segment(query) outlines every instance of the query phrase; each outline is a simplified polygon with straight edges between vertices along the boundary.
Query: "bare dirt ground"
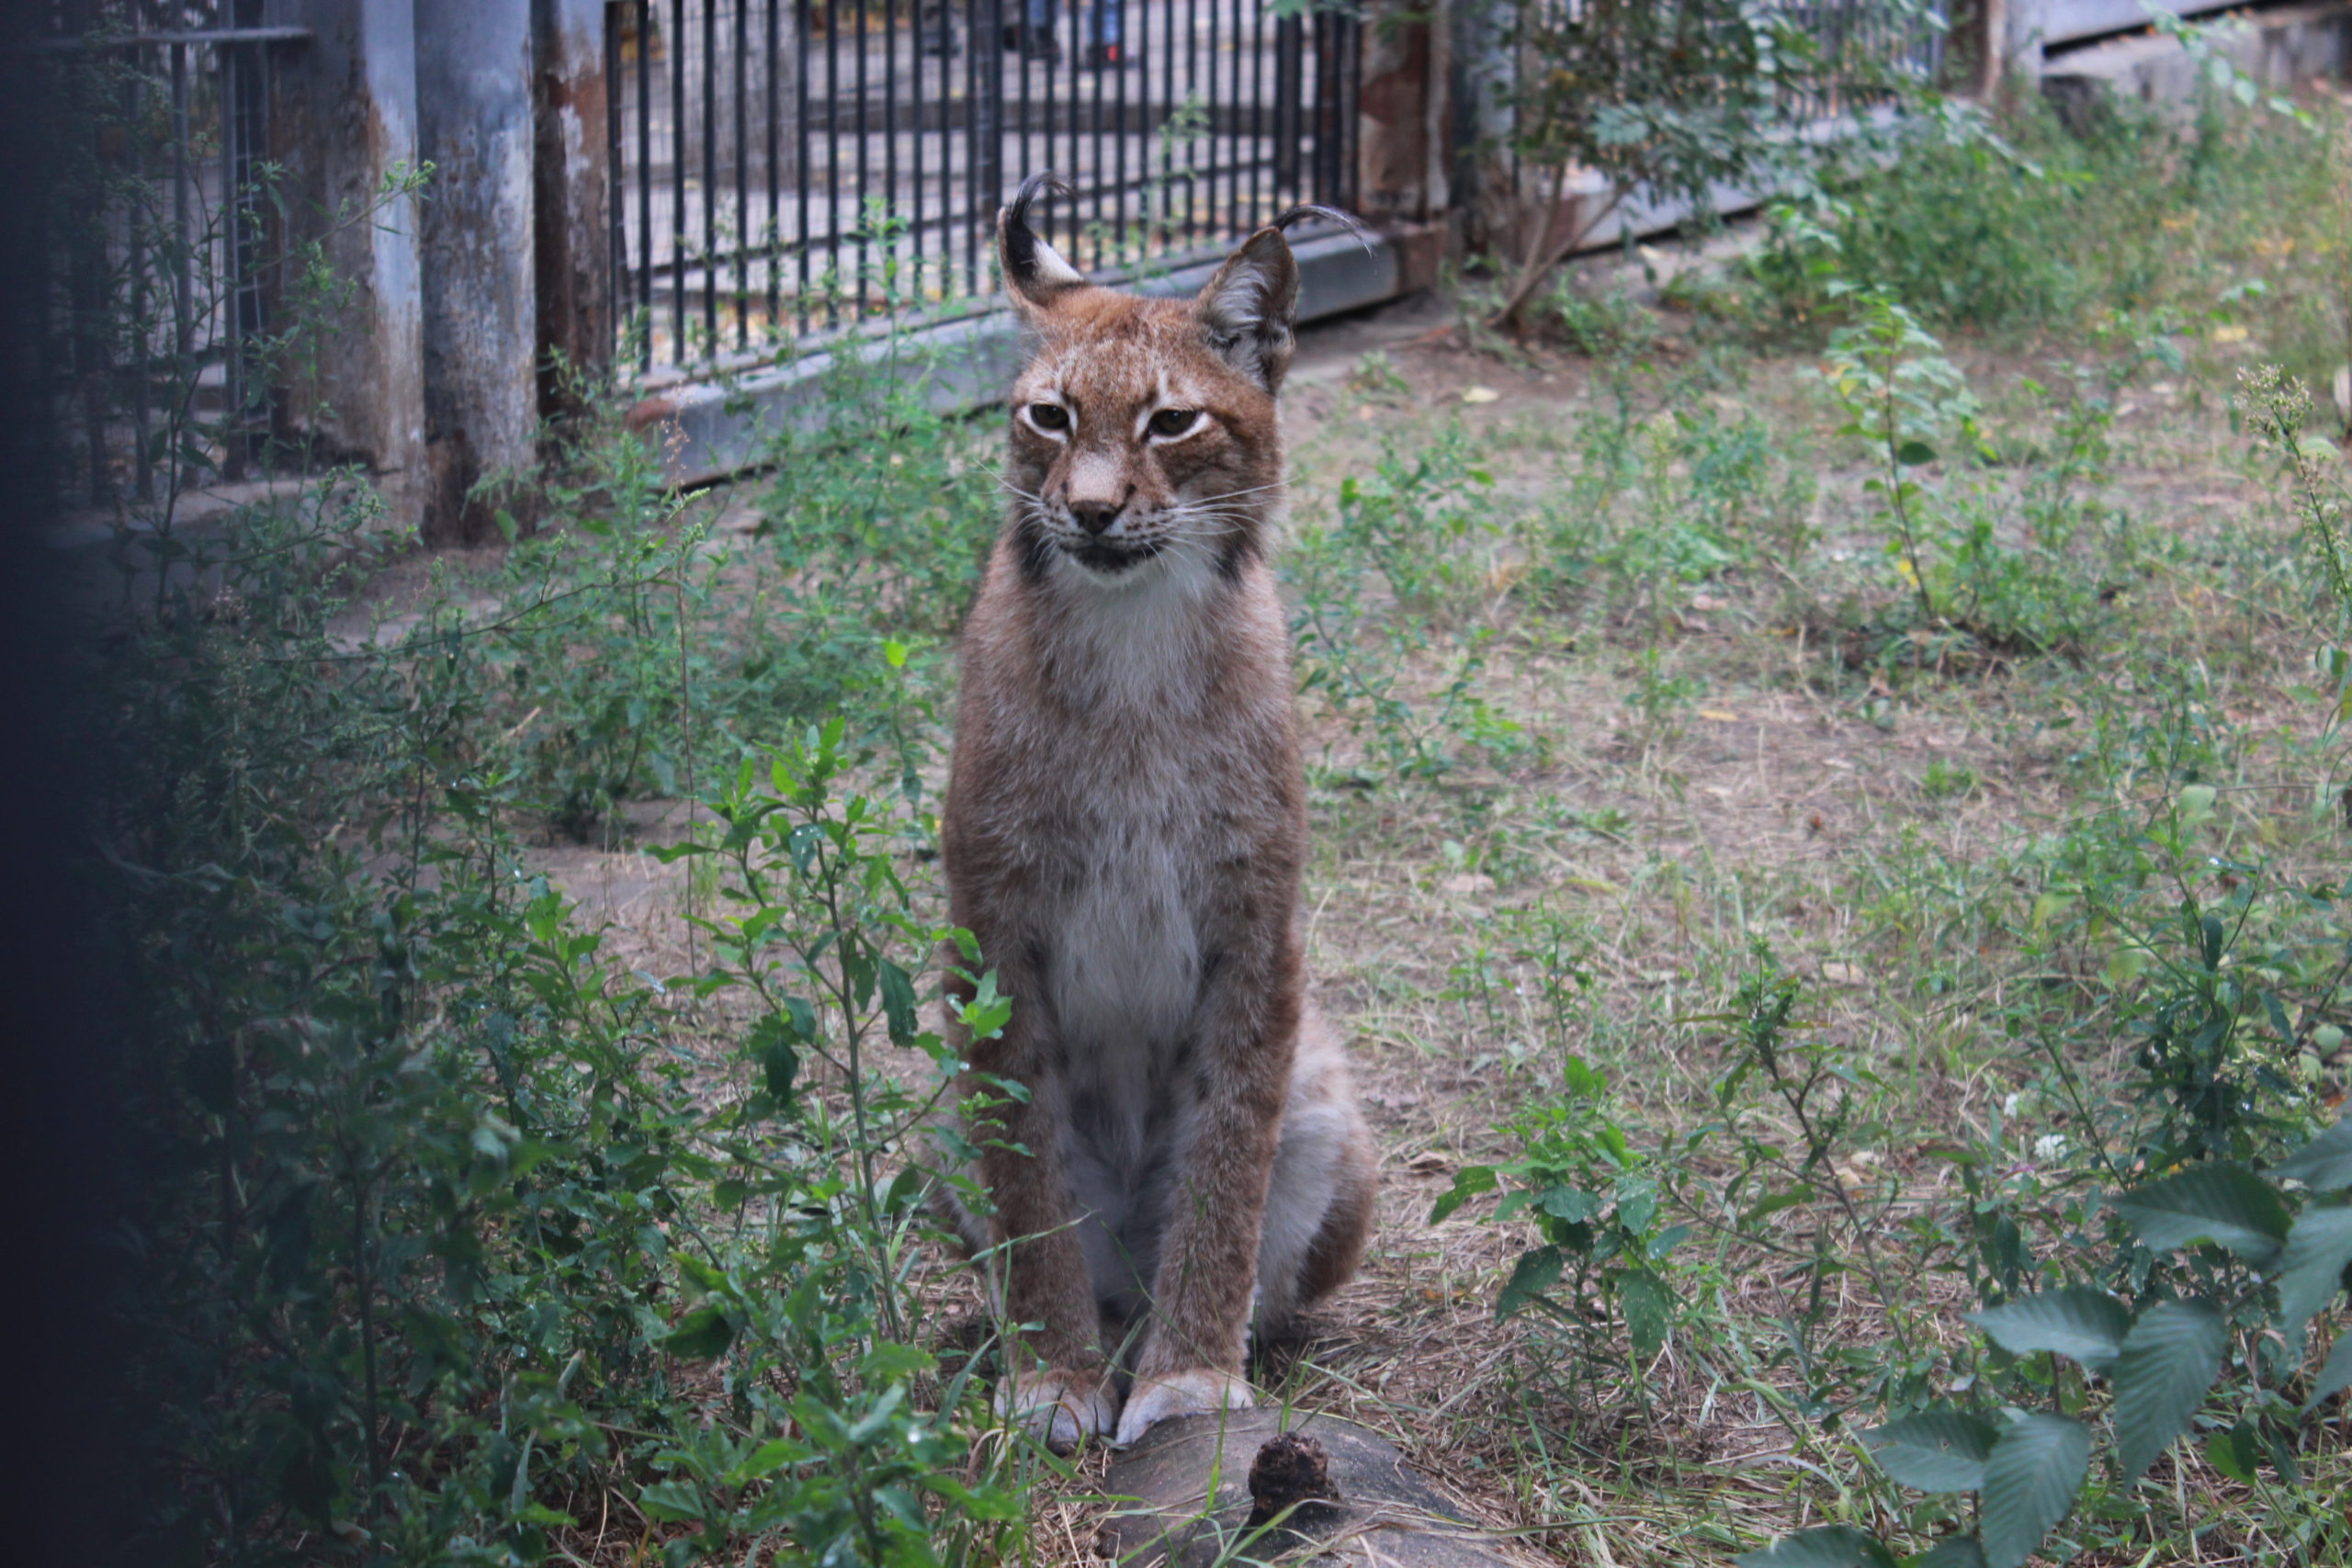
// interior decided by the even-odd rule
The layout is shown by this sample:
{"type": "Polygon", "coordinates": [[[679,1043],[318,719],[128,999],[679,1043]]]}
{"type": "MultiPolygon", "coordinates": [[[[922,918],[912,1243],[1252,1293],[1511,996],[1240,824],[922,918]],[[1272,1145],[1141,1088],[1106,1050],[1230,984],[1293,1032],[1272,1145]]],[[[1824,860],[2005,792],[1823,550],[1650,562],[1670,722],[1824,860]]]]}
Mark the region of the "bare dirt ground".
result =
{"type": "MultiPolygon", "coordinates": [[[[1705,1115],[1716,1063],[1688,1019],[1720,1008],[1751,932],[1772,935],[1826,1032],[1873,1055],[1922,1117],[1979,1126],[2022,1087],[1971,1010],[1921,996],[1911,978],[1972,940],[1964,919],[1939,925],[1888,910],[1939,866],[1977,863],[2046,831],[2067,812],[2068,685],[2086,681],[2166,682],[2177,671],[2096,662],[1933,685],[1889,716],[1824,675],[1820,577],[1794,559],[1729,590],[1684,595],[1659,647],[1691,692],[1663,721],[1646,722],[1628,705],[1640,676],[1632,648],[1589,623],[1570,637],[1510,637],[1487,662],[1481,690],[1545,741],[1537,757],[1509,773],[1468,768],[1411,801],[1319,786],[1307,900],[1312,965],[1325,1006],[1353,1030],[1361,1091],[1385,1146],[1379,1227],[1361,1278],[1317,1314],[1307,1340],[1274,1350],[1258,1369],[1267,1393],[1349,1416],[1389,1435],[1434,1482],[1530,1562],[1674,1562],[1717,1551],[1686,1534],[1691,1512],[1756,1516],[1763,1531],[1805,1522],[1791,1482],[1810,1467],[1753,1393],[1723,1387],[1670,1348],[1643,1371],[1647,1408],[1551,1411],[1549,1427],[1526,1417],[1528,1391],[1554,1376],[1541,1344],[1494,1320],[1494,1292],[1523,1236],[1465,1213],[1431,1226],[1430,1208],[1463,1164],[1497,1156],[1497,1129],[1539,1086],[1544,1044],[1465,999],[1460,976],[1498,909],[1548,898],[1589,932],[1589,1040],[1567,1043],[1606,1068],[1653,1124],[1674,1128],[1705,1115]],[[1445,852],[1465,819],[1529,827],[1524,862],[1505,885],[1445,852]],[[1561,1431],[1619,1459],[1604,1474],[1544,1448],[1561,1431]],[[1648,1489],[1679,1480],[1687,1501],[1665,1506],[1648,1489]]],[[[1454,420],[1506,455],[1560,444],[1596,410],[1590,363],[1537,350],[1505,360],[1466,346],[1449,302],[1425,298],[1306,332],[1284,403],[1301,516],[1328,513],[1340,476],[1359,471],[1382,446],[1454,420]],[[1366,393],[1356,372],[1369,353],[1385,355],[1405,392],[1366,393]]],[[[2118,487],[2150,527],[2231,526],[2283,540],[2282,525],[2211,400],[2162,383],[2120,410],[2118,487]]],[[[607,928],[606,950],[653,976],[691,973],[685,874],[636,848],[540,850],[536,864],[607,928]]],[[[2151,617],[2249,650],[2277,641],[2261,612],[2161,578],[2145,587],[2151,617]]],[[[1792,433],[1829,428],[1805,358],[1756,364],[1734,399],[1792,433]]],[[[1860,536],[1861,461],[1813,435],[1826,456],[1811,520],[1829,560],[1875,548],[1860,536]]],[[[2314,724],[2255,657],[2238,660],[2231,711],[2289,750],[2311,743],[2314,724]]],[[[1091,1461],[1039,1509],[1037,1547],[1053,1561],[1091,1556],[1091,1461]]],[[[2060,348],[1954,348],[1989,398],[2065,358],[2060,348]]],[[[1308,706],[1308,755],[1342,770],[1358,744],[1345,726],[1308,706]]],[[[684,825],[687,807],[657,802],[631,808],[634,843],[658,842],[684,825]]],[[[1769,1319],[1779,1285],[1758,1271],[1732,1282],[1747,1311],[1769,1319]]],[[[968,1288],[943,1271],[937,1283],[950,1322],[978,1310],[968,1288]]],[[[699,502],[719,515],[748,503],[720,491],[699,502]]],[[[1923,1193],[1949,1178],[1919,1168],[1923,1193]]]]}

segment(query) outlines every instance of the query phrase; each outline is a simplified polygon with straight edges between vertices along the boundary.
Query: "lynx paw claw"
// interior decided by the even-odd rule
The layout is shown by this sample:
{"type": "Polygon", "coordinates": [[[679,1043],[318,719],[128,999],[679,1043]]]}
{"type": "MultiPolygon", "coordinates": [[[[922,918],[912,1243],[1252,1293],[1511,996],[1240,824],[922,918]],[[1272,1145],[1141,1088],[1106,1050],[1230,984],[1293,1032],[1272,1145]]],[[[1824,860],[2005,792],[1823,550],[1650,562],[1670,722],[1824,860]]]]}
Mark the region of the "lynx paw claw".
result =
{"type": "Polygon", "coordinates": [[[1212,1368],[1182,1369],[1149,1380],[1138,1374],[1119,1421],[1114,1446],[1125,1447],[1135,1443],[1157,1422],[1178,1416],[1252,1406],[1255,1401],[1247,1382],[1237,1375],[1212,1368]]]}
{"type": "Polygon", "coordinates": [[[1056,1454],[1067,1454],[1076,1448],[1083,1438],[1109,1435],[1117,1417],[1117,1406],[1106,1383],[1097,1376],[1049,1371],[1023,1375],[999,1390],[998,1413],[1018,1419],[1056,1454]]]}

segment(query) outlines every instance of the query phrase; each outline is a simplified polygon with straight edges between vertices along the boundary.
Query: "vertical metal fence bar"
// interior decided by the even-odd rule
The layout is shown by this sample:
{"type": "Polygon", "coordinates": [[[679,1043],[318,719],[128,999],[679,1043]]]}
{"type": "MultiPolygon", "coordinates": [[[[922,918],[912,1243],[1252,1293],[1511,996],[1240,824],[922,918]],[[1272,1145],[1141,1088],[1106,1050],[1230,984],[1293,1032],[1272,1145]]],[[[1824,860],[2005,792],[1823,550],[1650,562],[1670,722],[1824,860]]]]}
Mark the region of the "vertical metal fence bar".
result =
{"type": "Polygon", "coordinates": [[[1306,128],[1297,113],[1301,109],[1303,29],[1299,17],[1285,17],[1275,27],[1275,144],[1268,156],[1275,168],[1275,182],[1289,186],[1293,202],[1306,200],[1307,182],[1300,170],[1306,152],[1306,128]]]}
{"type": "Polygon", "coordinates": [[[638,174],[639,177],[639,219],[634,332],[638,338],[638,359],[640,369],[650,369],[652,360],[652,290],[654,265],[652,249],[651,67],[652,0],[636,0],[638,174]]]}
{"type": "MultiPolygon", "coordinates": [[[[1250,8],[1250,209],[1238,231],[1253,232],[1280,208],[1281,167],[1279,157],[1269,158],[1270,150],[1279,155],[1279,115],[1275,116],[1277,145],[1270,149],[1267,138],[1268,119],[1266,98],[1267,59],[1266,8],[1261,0],[1240,0],[1250,8]]],[[[1285,18],[1277,23],[1277,43],[1283,33],[1296,30],[1295,18],[1285,18]]]]}
{"type": "Polygon", "coordinates": [[[733,72],[733,156],[735,167],[735,206],[732,217],[732,243],[735,248],[735,291],[736,337],[739,349],[749,348],[752,312],[748,265],[752,248],[750,224],[749,163],[747,150],[748,82],[748,25],[750,0],[737,0],[732,39],[733,72]]]}
{"type": "Polygon", "coordinates": [[[175,43],[170,48],[174,160],[174,231],[175,245],[174,263],[175,352],[183,362],[175,372],[183,378],[188,372],[185,360],[192,354],[194,345],[192,251],[193,239],[190,231],[189,107],[186,46],[175,43]]]}
{"type": "Polygon", "coordinates": [[[766,228],[763,244],[766,267],[765,305],[768,340],[773,343],[783,336],[780,292],[782,260],[779,223],[780,171],[778,166],[781,79],[779,69],[779,0],[765,0],[765,88],[766,108],[764,130],[766,228]]]}
{"type": "Polygon", "coordinates": [[[862,320],[867,312],[870,269],[866,199],[871,190],[868,157],[868,79],[870,52],[868,0],[856,0],[857,75],[857,99],[855,115],[857,192],[852,219],[858,237],[856,299],[856,318],[862,320]]]}
{"type": "Polygon", "coordinates": [[[685,275],[687,250],[685,109],[686,104],[686,33],[684,0],[672,0],[672,26],[669,42],[672,68],[672,84],[669,118],[673,209],[671,213],[673,292],[672,310],[673,327],[672,351],[680,364],[687,360],[687,294],[685,275]]]}
{"type": "MultiPolygon", "coordinates": [[[[1055,169],[1075,185],[1081,176],[1078,164],[1074,84],[1068,121],[1060,127],[1065,136],[1064,154],[1057,159],[1054,146],[1057,118],[1057,83],[1053,62],[1047,60],[1044,71],[1044,168],[1055,169]]],[[[1057,243],[1057,228],[1069,204],[1049,201],[1039,218],[1040,231],[1049,244],[1057,243]]],[[[1024,43],[1018,66],[1023,85],[1024,115],[1034,111],[1031,68],[1024,43]]],[[[1029,7],[1038,0],[1011,0],[1022,8],[1020,26],[1025,38],[1029,7]]],[[[1083,265],[1073,246],[1069,254],[1074,265],[1083,265]]],[[[1057,6],[1061,0],[1049,0],[1057,6]]]]}
{"type": "Polygon", "coordinates": [[[842,20],[842,0],[822,0],[826,23],[825,127],[827,201],[825,240],[827,287],[826,321],[829,328],[838,324],[841,281],[839,275],[841,230],[839,130],[840,79],[839,36],[842,20]]]}
{"type": "Polygon", "coordinates": [[[702,15],[701,96],[698,105],[702,153],[702,175],[699,183],[703,209],[703,236],[700,271],[703,278],[704,354],[716,355],[719,347],[718,310],[719,272],[718,231],[720,182],[718,163],[718,26],[720,0],[699,0],[702,15]]]}
{"type": "Polygon", "coordinates": [[[897,256],[901,216],[898,175],[898,119],[899,109],[898,85],[898,0],[883,0],[885,54],[884,66],[883,135],[885,209],[890,221],[884,243],[884,304],[895,314],[898,308],[897,298],[903,286],[897,256]]]}
{"type": "Polygon", "coordinates": [[[1335,18],[1328,12],[1315,12],[1315,201],[1331,202],[1339,192],[1339,118],[1333,99],[1340,96],[1333,79],[1339,74],[1339,57],[1331,47],[1331,27],[1335,18]]]}
{"type": "MultiPolygon", "coordinates": [[[[1104,263],[1102,210],[1106,189],[1105,134],[1104,70],[1098,68],[1089,73],[1091,78],[1088,184],[1080,188],[1085,192],[1088,221],[1085,231],[1091,243],[1092,266],[1099,269],[1104,263]]],[[[1071,57],[1082,65],[1095,62],[1095,28],[1101,24],[1102,0],[1080,0],[1073,7],[1074,38],[1071,57]],[[1081,6],[1085,16],[1081,18],[1075,15],[1081,6]]],[[[1073,241],[1077,238],[1080,212],[1073,210],[1073,241]]]]}
{"type": "MultiPolygon", "coordinates": [[[[978,294],[979,237],[975,216],[978,207],[977,185],[979,87],[983,55],[997,60],[998,34],[989,25],[984,0],[967,0],[963,163],[967,189],[963,227],[965,248],[965,292],[967,297],[978,294]]],[[[952,182],[952,169],[943,180],[952,182]]],[[[989,68],[1001,70],[1001,63],[989,68]]]]}
{"type": "Polygon", "coordinates": [[[1129,231],[1126,216],[1130,186],[1128,155],[1130,139],[1127,81],[1135,51],[1129,12],[1141,13],[1145,0],[1121,0],[1119,36],[1114,47],[1115,58],[1105,63],[1116,73],[1114,128],[1114,168],[1113,177],[1114,204],[1110,228],[1116,261],[1131,265],[1136,259],[1134,238],[1129,231]]]}
{"type": "Polygon", "coordinates": [[[944,51],[953,45],[952,19],[944,0],[910,0],[912,14],[911,28],[915,41],[910,62],[911,136],[910,147],[911,216],[910,230],[911,254],[908,288],[916,309],[927,301],[924,237],[926,220],[925,181],[925,64],[931,41],[924,35],[926,4],[936,5],[940,16],[943,85],[947,60],[944,51]]]}
{"type": "Polygon", "coordinates": [[[220,122],[220,269],[218,288],[222,297],[220,336],[223,394],[222,406],[224,476],[243,477],[243,431],[246,414],[243,355],[245,196],[239,151],[241,84],[238,79],[239,49],[231,43],[214,46],[216,92],[219,96],[220,122]]]}
{"type": "Polygon", "coordinates": [[[618,341],[625,307],[622,293],[627,254],[627,197],[625,181],[628,166],[624,157],[622,104],[623,73],[620,54],[621,33],[616,14],[608,14],[603,40],[606,113],[605,135],[606,167],[612,186],[607,203],[607,254],[603,302],[618,341]]]}
{"type": "MultiPolygon", "coordinates": [[[[143,502],[151,498],[153,476],[150,409],[152,326],[147,319],[148,280],[143,212],[135,209],[130,215],[128,228],[128,268],[130,291],[130,318],[135,334],[130,367],[134,481],[133,497],[143,502]]],[[[133,130],[129,152],[129,178],[143,191],[150,172],[139,135],[143,103],[142,84],[146,72],[143,64],[124,85],[124,123],[133,130]]]]}
{"type": "Polygon", "coordinates": [[[811,318],[809,308],[813,241],[810,203],[813,182],[810,164],[812,148],[808,112],[810,12],[817,0],[791,0],[795,19],[795,110],[797,224],[797,277],[795,315],[797,334],[808,332],[811,318]]]}
{"type": "MultiPolygon", "coordinates": [[[[979,72],[978,130],[973,153],[974,172],[970,199],[975,235],[993,236],[993,218],[1005,194],[1005,76],[1001,54],[996,54],[997,66],[979,72]]],[[[986,0],[983,9],[988,20],[987,37],[1001,39],[1006,0],[986,0]]],[[[982,265],[982,276],[992,276],[992,257],[982,265]]]]}
{"type": "Polygon", "coordinates": [[[1226,101],[1217,87],[1217,69],[1221,40],[1219,8],[1226,0],[1206,0],[1208,14],[1207,56],[1205,61],[1207,128],[1206,134],[1207,152],[1203,175],[1206,225],[1209,232],[1220,232],[1225,227],[1219,217],[1217,196],[1217,175],[1220,159],[1217,113],[1226,101]]]}
{"type": "MultiPolygon", "coordinates": [[[[1161,246],[1173,249],[1180,231],[1175,208],[1175,169],[1178,158],[1176,143],[1168,128],[1181,107],[1176,89],[1179,46],[1178,40],[1179,0],[1164,0],[1165,39],[1162,77],[1162,109],[1165,116],[1154,151],[1161,181],[1160,199],[1161,246]]],[[[1189,31],[1183,47],[1189,61],[1189,31]]]]}

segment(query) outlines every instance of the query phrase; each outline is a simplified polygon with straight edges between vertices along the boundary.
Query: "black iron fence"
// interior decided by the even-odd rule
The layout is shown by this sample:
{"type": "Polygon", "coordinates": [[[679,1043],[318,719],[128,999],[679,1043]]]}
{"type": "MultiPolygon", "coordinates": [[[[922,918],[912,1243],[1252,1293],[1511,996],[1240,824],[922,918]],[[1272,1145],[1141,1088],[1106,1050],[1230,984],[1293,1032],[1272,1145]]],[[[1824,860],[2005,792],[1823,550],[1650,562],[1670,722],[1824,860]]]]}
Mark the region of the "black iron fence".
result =
{"type": "Polygon", "coordinates": [[[1279,15],[1265,0],[626,0],[609,10],[606,55],[614,188],[612,276],[622,362],[649,369],[767,350],[896,309],[951,307],[992,296],[991,228],[1001,200],[1027,173],[1053,169],[1073,187],[1042,214],[1047,238],[1083,269],[1142,268],[1183,258],[1304,201],[1348,208],[1354,200],[1360,23],[1340,13],[1279,15]]]}
{"type": "Polygon", "coordinates": [[[56,150],[50,211],[22,218],[41,223],[57,256],[53,330],[43,344],[46,378],[58,406],[65,492],[96,506],[156,495],[159,471],[198,468],[238,478],[252,437],[266,426],[268,388],[248,384],[253,348],[266,333],[265,179],[270,68],[276,49],[307,36],[293,28],[240,26],[259,6],[221,3],[55,7],[41,50],[54,118],[73,132],[56,150]]]}

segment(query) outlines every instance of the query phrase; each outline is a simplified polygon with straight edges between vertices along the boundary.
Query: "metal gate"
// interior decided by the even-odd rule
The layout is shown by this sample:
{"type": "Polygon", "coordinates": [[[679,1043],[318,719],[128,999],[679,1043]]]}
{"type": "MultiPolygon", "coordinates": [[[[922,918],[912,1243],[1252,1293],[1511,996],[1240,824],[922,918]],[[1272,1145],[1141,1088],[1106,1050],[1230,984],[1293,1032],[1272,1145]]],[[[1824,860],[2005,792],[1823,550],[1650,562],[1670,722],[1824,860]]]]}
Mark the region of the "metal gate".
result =
{"type": "Polygon", "coordinates": [[[619,361],[638,367],[704,367],[777,348],[907,309],[947,310],[993,296],[992,223],[1002,197],[1029,172],[1054,170],[1074,188],[1041,213],[1046,236],[1081,268],[1140,270],[1190,257],[1304,201],[1350,208],[1355,197],[1360,23],[1337,12],[1279,15],[1266,0],[625,0],[608,9],[606,53],[613,192],[613,300],[619,361]]]}
{"type": "Polygon", "coordinates": [[[270,387],[250,384],[251,356],[266,336],[265,243],[266,117],[276,51],[308,36],[297,28],[252,26],[259,0],[126,0],[83,6],[51,6],[38,45],[50,114],[72,131],[61,140],[49,175],[56,195],[49,209],[13,218],[43,225],[63,288],[44,347],[62,443],[60,476],[71,499],[95,506],[153,497],[159,467],[175,474],[191,466],[239,479],[268,420],[270,387]]]}

